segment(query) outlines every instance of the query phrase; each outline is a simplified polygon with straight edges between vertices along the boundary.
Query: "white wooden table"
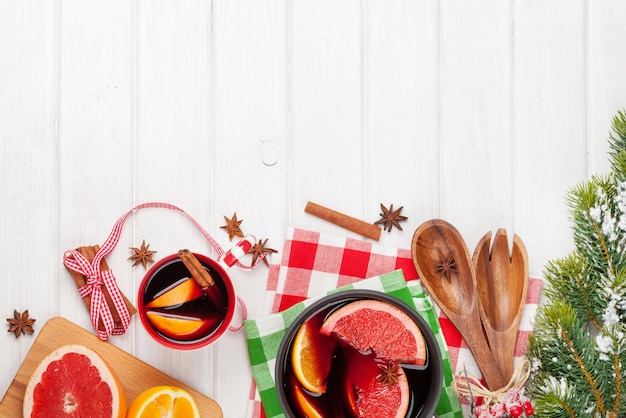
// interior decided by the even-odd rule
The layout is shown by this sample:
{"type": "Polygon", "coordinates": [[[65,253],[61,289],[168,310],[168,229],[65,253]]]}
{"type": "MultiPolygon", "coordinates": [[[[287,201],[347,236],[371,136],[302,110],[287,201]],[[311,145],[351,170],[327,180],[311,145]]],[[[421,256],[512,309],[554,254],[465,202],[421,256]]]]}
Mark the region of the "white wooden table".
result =
{"type": "MultiPolygon", "coordinates": [[[[103,242],[119,216],[139,202],[160,201],[178,205],[197,219],[225,248],[230,244],[220,227],[236,210],[244,231],[269,240],[267,245],[280,251],[271,260],[279,263],[286,228],[294,226],[350,236],[355,235],[304,213],[309,200],[373,223],[379,217],[379,204],[404,206],[404,231],[383,232],[380,244],[409,247],[413,231],[429,218],[444,218],[458,227],[471,249],[485,232],[502,227],[520,235],[528,248],[531,276],[540,277],[546,261],[566,255],[573,248],[565,196],[568,189],[593,174],[608,171],[607,140],[613,114],[626,106],[626,3],[619,0],[421,1],[327,0],[51,1],[0,1],[0,278],[0,315],[29,309],[37,331],[49,317],[60,315],[90,329],[88,315],[60,258],[66,249],[103,242]]],[[[219,401],[226,418],[246,417],[251,377],[243,332],[227,335],[212,347],[193,352],[176,352],[153,343],[135,317],[127,334],[110,342],[219,401]]],[[[159,258],[186,247],[212,255],[207,243],[184,217],[164,210],[146,210],[129,217],[118,248],[107,258],[124,293],[134,300],[143,269],[130,267],[128,247],[139,246],[144,238],[159,258]]],[[[230,270],[238,293],[245,301],[251,318],[267,314],[264,295],[267,268],[263,264],[253,271],[230,270]]],[[[5,392],[35,338],[4,333],[0,339],[0,394],[5,392]]]]}

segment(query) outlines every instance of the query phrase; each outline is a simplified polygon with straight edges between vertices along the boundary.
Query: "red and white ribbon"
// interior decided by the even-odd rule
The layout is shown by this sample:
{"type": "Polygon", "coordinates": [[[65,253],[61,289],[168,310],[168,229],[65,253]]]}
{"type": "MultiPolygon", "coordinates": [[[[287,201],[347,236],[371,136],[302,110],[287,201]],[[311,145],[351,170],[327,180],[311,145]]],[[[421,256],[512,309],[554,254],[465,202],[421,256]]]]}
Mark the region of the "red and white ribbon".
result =
{"type": "Polygon", "coordinates": [[[82,254],[74,250],[65,252],[63,261],[66,266],[74,271],[85,276],[88,283],[78,289],[82,298],[91,295],[90,310],[91,321],[97,332],[98,336],[101,340],[107,340],[110,335],[120,335],[124,334],[130,322],[130,314],[111,270],[100,271],[99,264],[95,265],[91,264],[82,254]],[[112,300],[120,319],[120,323],[116,324],[110,309],[105,298],[102,286],[105,286],[112,300]],[[101,319],[104,329],[99,329],[99,323],[101,319]]]}
{"type": "MultiPolygon", "coordinates": [[[[208,241],[218,256],[218,260],[222,258],[226,252],[200,224],[188,214],[178,207],[167,203],[157,202],[151,202],[137,205],[119,218],[108,237],[90,262],[76,250],[69,250],[64,253],[63,262],[70,269],[86,277],[87,284],[78,289],[82,298],[91,294],[90,313],[91,321],[100,339],[105,340],[112,335],[121,335],[125,333],[130,322],[130,314],[111,270],[100,271],[100,264],[103,258],[113,250],[119,241],[125,220],[134,211],[144,208],[163,208],[177,211],[188,217],[208,241]],[[102,291],[102,286],[105,286],[112,299],[115,308],[120,318],[120,324],[115,324],[113,316],[102,291]],[[105,330],[100,330],[98,326],[101,319],[105,330]]],[[[237,266],[243,269],[250,269],[255,266],[245,266],[236,260],[237,266]]],[[[263,257],[259,257],[258,263],[263,257]]]]}

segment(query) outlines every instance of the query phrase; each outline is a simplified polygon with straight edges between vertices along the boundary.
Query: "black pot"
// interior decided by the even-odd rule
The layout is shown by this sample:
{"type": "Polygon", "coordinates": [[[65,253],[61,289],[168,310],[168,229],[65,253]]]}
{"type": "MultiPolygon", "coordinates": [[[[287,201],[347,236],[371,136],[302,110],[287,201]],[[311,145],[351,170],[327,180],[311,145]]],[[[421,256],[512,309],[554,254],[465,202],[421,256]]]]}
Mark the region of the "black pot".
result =
{"type": "Polygon", "coordinates": [[[411,396],[409,411],[407,418],[428,418],[432,417],[441,395],[443,376],[443,369],[441,355],[437,341],[427,322],[413,309],[400,299],[378,291],[356,289],[337,292],[319,299],[306,308],[291,324],[282,340],[278,350],[275,369],[276,390],[283,411],[287,417],[299,417],[299,414],[295,413],[290,403],[286,378],[286,371],[289,367],[291,348],[293,340],[301,324],[309,318],[323,311],[328,311],[327,314],[344,305],[354,301],[366,299],[387,302],[397,307],[407,314],[418,326],[425,340],[427,351],[427,361],[424,370],[417,379],[410,378],[407,372],[411,396]]]}

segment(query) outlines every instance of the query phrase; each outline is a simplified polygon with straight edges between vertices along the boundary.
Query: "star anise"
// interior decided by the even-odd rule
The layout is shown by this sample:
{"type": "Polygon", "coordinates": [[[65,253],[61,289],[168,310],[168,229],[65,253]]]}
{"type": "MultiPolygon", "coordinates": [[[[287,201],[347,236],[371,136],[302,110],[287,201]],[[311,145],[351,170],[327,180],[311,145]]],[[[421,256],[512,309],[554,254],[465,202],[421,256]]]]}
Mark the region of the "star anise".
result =
{"type": "Polygon", "coordinates": [[[440,263],[435,263],[434,267],[436,271],[439,275],[445,276],[447,280],[450,280],[451,275],[458,273],[456,262],[453,254],[451,253],[444,257],[441,253],[440,263]]]}
{"type": "Polygon", "coordinates": [[[17,310],[14,310],[14,318],[6,318],[10,325],[8,331],[9,332],[14,332],[15,338],[19,338],[21,334],[25,334],[27,333],[31,334],[35,331],[32,326],[37,319],[29,318],[29,311],[27,310],[20,314],[17,310]]]}
{"type": "Polygon", "coordinates": [[[263,240],[258,240],[252,248],[247,253],[253,253],[253,256],[251,266],[254,266],[259,256],[264,255],[262,259],[265,264],[269,267],[268,257],[264,254],[277,253],[277,250],[265,247],[266,243],[267,243],[268,239],[263,240]]]}
{"type": "Polygon", "coordinates": [[[392,203],[388,210],[382,203],[381,206],[382,213],[380,213],[381,218],[373,224],[376,225],[384,225],[383,230],[391,231],[394,226],[400,230],[403,228],[399,224],[399,222],[404,221],[408,219],[408,217],[399,215],[403,208],[403,206],[398,209],[394,211],[392,203]]]}
{"type": "Polygon", "coordinates": [[[236,212],[234,212],[233,217],[230,219],[225,216],[224,217],[227,224],[223,226],[220,226],[220,228],[226,230],[229,236],[229,240],[232,241],[233,237],[239,237],[243,239],[244,235],[240,227],[243,220],[238,220],[237,217],[236,212]]]}
{"type": "Polygon", "coordinates": [[[154,263],[154,259],[152,257],[153,254],[157,253],[157,251],[153,251],[149,249],[150,244],[146,245],[144,240],[143,240],[140,248],[133,247],[129,247],[129,249],[133,250],[134,254],[129,257],[128,260],[132,260],[135,262],[131,265],[134,267],[141,263],[146,270],[148,264],[154,263]]]}
{"type": "Polygon", "coordinates": [[[377,365],[381,372],[376,378],[377,381],[390,386],[394,384],[398,384],[399,380],[400,373],[399,369],[399,365],[389,361],[387,365],[381,364],[377,365]]]}

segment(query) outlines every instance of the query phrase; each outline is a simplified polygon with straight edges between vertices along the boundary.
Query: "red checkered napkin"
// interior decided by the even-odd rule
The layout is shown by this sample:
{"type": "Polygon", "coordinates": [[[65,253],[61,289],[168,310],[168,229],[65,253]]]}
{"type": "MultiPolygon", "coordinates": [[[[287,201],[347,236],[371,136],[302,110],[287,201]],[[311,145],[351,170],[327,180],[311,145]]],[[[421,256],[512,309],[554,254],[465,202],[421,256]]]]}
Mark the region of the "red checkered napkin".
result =
{"type": "MultiPolygon", "coordinates": [[[[377,243],[355,239],[330,235],[296,228],[290,228],[283,249],[280,266],[272,265],[269,270],[267,287],[268,295],[268,312],[273,313],[282,311],[301,301],[347,284],[393,271],[401,268],[406,280],[417,280],[418,276],[413,263],[410,249],[401,249],[384,246],[377,243]]],[[[444,337],[446,341],[455,374],[460,374],[465,370],[472,375],[481,376],[468,347],[455,327],[435,304],[444,337]]],[[[529,278],[526,305],[518,333],[517,344],[515,352],[516,361],[523,357],[523,349],[532,330],[532,323],[539,301],[542,283],[541,279],[529,278]]],[[[249,396],[253,403],[247,416],[262,417],[262,411],[254,385],[249,396]]]]}

